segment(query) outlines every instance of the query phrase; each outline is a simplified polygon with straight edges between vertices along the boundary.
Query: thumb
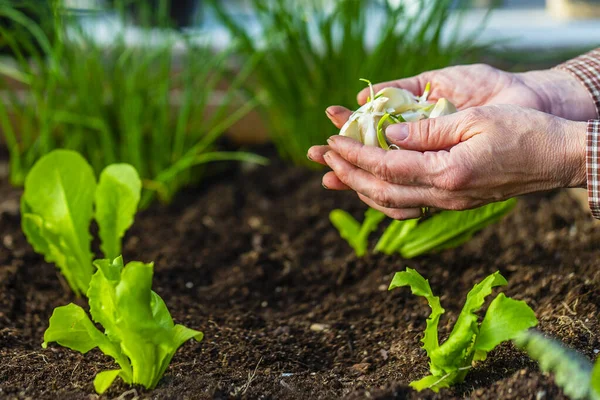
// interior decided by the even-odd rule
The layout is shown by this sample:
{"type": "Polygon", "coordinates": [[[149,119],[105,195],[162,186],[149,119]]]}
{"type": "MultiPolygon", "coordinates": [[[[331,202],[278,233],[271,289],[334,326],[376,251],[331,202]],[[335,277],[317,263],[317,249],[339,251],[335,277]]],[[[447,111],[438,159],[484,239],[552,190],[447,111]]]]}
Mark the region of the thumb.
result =
{"type": "Polygon", "coordinates": [[[451,115],[412,122],[402,123],[391,125],[386,129],[386,135],[389,141],[404,149],[420,151],[434,150],[441,150],[452,147],[468,138],[470,132],[463,130],[462,118],[459,112],[451,115]]]}

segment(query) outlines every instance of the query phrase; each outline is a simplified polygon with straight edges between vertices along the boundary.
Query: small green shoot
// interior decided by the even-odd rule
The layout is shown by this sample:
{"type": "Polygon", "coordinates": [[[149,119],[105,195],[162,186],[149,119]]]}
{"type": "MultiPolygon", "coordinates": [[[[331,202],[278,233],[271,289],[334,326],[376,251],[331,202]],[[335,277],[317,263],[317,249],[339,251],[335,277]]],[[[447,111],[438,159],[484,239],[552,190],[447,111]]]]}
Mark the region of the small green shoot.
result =
{"type": "Polygon", "coordinates": [[[55,309],[50,320],[50,325],[44,334],[44,349],[51,342],[56,342],[62,346],[84,353],[98,347],[102,352],[115,360],[121,369],[104,371],[97,374],[94,380],[94,386],[97,393],[103,394],[119,376],[126,384],[139,384],[149,389],[155,388],[169,365],[173,356],[178,348],[189,339],[202,340],[204,333],[179,325],[175,325],[166,305],[159,295],[152,291],[153,263],[130,262],[124,267],[122,258],[118,257],[112,261],[106,260],[97,260],[93,263],[98,268],[92,279],[87,293],[92,321],[81,307],[72,303],[55,309]],[[97,329],[94,322],[103,326],[104,332],[97,329]]]}
{"type": "Polygon", "coordinates": [[[76,152],[68,150],[55,150],[42,158],[34,165],[25,180],[25,188],[21,200],[22,228],[27,239],[37,253],[44,255],[46,261],[56,264],[75,294],[79,295],[86,292],[94,270],[92,263],[90,224],[94,217],[98,225],[102,251],[106,257],[117,257],[121,252],[121,240],[127,229],[131,226],[140,200],[141,182],[136,170],[128,164],[112,164],[103,170],[98,184],[91,167],[83,157],[76,152]]]}
{"type": "Polygon", "coordinates": [[[541,370],[546,373],[553,373],[556,384],[563,389],[564,393],[572,400],[600,400],[600,359],[597,359],[594,365],[585,357],[579,353],[566,347],[561,343],[533,330],[523,332],[514,339],[516,345],[527,352],[530,357],[538,362],[541,370]]]}
{"type": "Polygon", "coordinates": [[[377,127],[377,137],[379,145],[379,146],[385,150],[389,150],[391,148],[390,147],[387,142],[383,128],[385,122],[389,119],[393,119],[391,114],[386,113],[379,121],[377,127]]]}
{"type": "Polygon", "coordinates": [[[423,347],[430,360],[429,366],[431,374],[417,381],[411,382],[410,386],[418,390],[430,389],[436,392],[441,389],[463,381],[474,362],[484,360],[489,352],[501,343],[515,338],[519,333],[536,325],[538,321],[533,311],[525,302],[512,299],[501,293],[492,301],[481,323],[478,323],[478,317],[476,313],[484,304],[486,297],[490,295],[494,287],[507,285],[507,280],[498,272],[492,274],[476,285],[468,294],[463,308],[449,336],[444,343],[439,344],[438,333],[438,324],[445,310],[441,307],[439,297],[434,296],[428,281],[413,269],[407,268],[406,271],[396,273],[390,285],[389,290],[409,285],[413,294],[423,297],[427,300],[432,311],[427,320],[426,327],[422,341],[423,347]]]}

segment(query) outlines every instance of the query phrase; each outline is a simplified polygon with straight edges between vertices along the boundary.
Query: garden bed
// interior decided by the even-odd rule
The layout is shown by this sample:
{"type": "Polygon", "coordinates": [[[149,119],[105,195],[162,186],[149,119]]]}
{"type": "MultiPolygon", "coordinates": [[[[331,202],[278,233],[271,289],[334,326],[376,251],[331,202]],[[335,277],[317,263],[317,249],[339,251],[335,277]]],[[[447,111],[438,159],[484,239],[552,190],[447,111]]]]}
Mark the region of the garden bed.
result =
{"type": "MultiPolygon", "coordinates": [[[[592,358],[599,347],[600,272],[598,268],[600,229],[564,191],[524,197],[511,215],[495,226],[488,227],[462,248],[406,261],[394,256],[371,255],[358,260],[327,219],[333,208],[343,208],[360,217],[365,208],[352,194],[327,191],[320,186],[320,173],[287,167],[274,160],[270,167],[237,169],[194,190],[183,191],[169,207],[156,206],[139,214],[124,242],[125,260],[155,261],[154,289],[163,297],[176,321],[206,334],[203,342],[184,344],[151,398],[301,398],[305,399],[366,398],[563,398],[550,377],[541,374],[534,363],[511,344],[503,344],[468,375],[465,383],[437,394],[412,392],[407,383],[428,374],[427,357],[419,345],[429,308],[407,289],[386,290],[394,273],[409,266],[427,276],[447,311],[440,325],[443,339],[461,308],[466,293],[478,280],[499,269],[508,280],[507,295],[527,301],[539,317],[541,330],[559,338],[592,358]]],[[[55,268],[35,254],[21,233],[18,209],[19,191],[11,188],[2,173],[6,162],[0,162],[0,398],[89,399],[95,373],[115,366],[96,349],[85,355],[54,345],[42,351],[42,337],[53,308],[74,300],[60,280],[55,268]]],[[[120,382],[107,391],[107,398],[117,397],[130,389],[120,382]]],[[[124,398],[151,394],[137,387],[124,398]]]]}

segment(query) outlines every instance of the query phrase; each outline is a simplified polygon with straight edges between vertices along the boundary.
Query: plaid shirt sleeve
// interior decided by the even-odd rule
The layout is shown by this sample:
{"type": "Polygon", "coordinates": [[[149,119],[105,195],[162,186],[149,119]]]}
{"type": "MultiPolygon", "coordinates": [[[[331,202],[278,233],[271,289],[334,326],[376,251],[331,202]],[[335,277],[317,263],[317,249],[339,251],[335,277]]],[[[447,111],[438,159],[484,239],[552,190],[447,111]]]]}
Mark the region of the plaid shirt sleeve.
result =
{"type": "MultiPolygon", "coordinates": [[[[600,220],[600,120],[589,120],[587,130],[587,154],[586,158],[587,178],[588,199],[592,214],[596,218],[600,220]]],[[[559,65],[554,68],[568,71],[580,81],[588,91],[596,106],[597,113],[600,117],[600,48],[599,48],[559,65]]]]}

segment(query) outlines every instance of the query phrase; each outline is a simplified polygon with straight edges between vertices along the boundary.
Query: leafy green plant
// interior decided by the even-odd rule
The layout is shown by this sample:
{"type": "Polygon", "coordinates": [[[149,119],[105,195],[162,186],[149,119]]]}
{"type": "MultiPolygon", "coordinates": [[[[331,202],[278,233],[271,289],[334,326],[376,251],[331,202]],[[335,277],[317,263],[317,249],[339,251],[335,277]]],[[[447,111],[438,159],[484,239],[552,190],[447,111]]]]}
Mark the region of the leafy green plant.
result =
{"type": "Polygon", "coordinates": [[[109,388],[117,377],[129,384],[139,384],[149,389],[155,388],[168,367],[175,352],[183,343],[192,338],[201,341],[204,333],[174,323],[172,318],[164,302],[158,294],[151,290],[153,274],[153,263],[130,262],[124,267],[122,257],[112,260],[95,260],[97,271],[93,276],[87,293],[92,321],[81,307],[72,303],[55,309],[50,319],[50,325],[44,334],[44,348],[51,342],[56,342],[61,345],[80,352],[85,353],[96,347],[116,361],[121,369],[104,371],[97,374],[94,380],[95,390],[101,394],[109,388]],[[95,327],[94,322],[103,326],[104,333],[95,327]]]}
{"type": "Polygon", "coordinates": [[[493,287],[506,285],[508,281],[498,272],[490,275],[474,286],[468,294],[462,310],[448,338],[440,346],[438,338],[438,324],[445,311],[441,306],[439,297],[433,295],[429,282],[413,269],[407,268],[406,271],[396,273],[388,290],[409,285],[413,294],[424,297],[432,310],[427,320],[426,327],[422,341],[423,347],[430,360],[429,367],[431,374],[417,381],[411,382],[410,386],[418,390],[430,389],[436,392],[441,389],[463,381],[474,362],[486,359],[488,353],[501,343],[515,338],[520,332],[536,325],[538,321],[533,311],[525,302],[512,299],[501,293],[492,301],[481,323],[478,322],[477,312],[484,304],[486,297],[491,294],[493,287]]]}
{"type": "Polygon", "coordinates": [[[129,164],[111,164],[103,170],[98,183],[91,167],[83,157],[76,152],[68,150],[56,150],[41,158],[26,176],[24,193],[21,199],[22,229],[35,251],[43,255],[47,262],[55,263],[76,295],[86,293],[93,272],[90,227],[93,217],[98,224],[102,250],[105,256],[113,258],[121,254],[121,239],[133,222],[140,198],[141,182],[136,170],[129,164]]]}
{"type": "MultiPolygon", "coordinates": [[[[27,172],[39,158],[58,148],[73,149],[84,155],[97,174],[110,163],[125,162],[134,165],[143,180],[142,208],[147,206],[154,197],[167,203],[182,186],[198,182],[204,176],[205,164],[216,161],[235,160],[264,164],[267,160],[251,153],[218,151],[216,141],[236,122],[257,106],[258,100],[241,96],[240,88],[253,70],[259,56],[253,57],[232,75],[229,63],[230,49],[219,52],[212,51],[204,42],[171,29],[165,0],[151,13],[139,12],[159,25],[150,27],[148,23],[142,23],[136,34],[137,42],[131,44],[127,33],[126,6],[135,3],[141,8],[148,8],[148,3],[138,0],[116,0],[117,20],[111,27],[112,38],[109,45],[101,43],[77,18],[59,7],[60,2],[55,2],[49,29],[44,29],[30,17],[9,3],[0,3],[0,17],[13,22],[7,26],[0,26],[0,35],[6,48],[11,50],[12,58],[0,61],[0,85],[4,98],[0,105],[0,127],[10,154],[10,181],[17,186],[23,184],[27,172]]],[[[95,16],[91,14],[86,17],[87,22],[95,16]]]]}
{"type": "Polygon", "coordinates": [[[232,15],[221,0],[212,0],[210,3],[230,33],[240,44],[239,54],[247,60],[257,54],[263,54],[253,77],[246,86],[253,95],[262,95],[261,107],[271,136],[281,155],[297,164],[315,166],[306,159],[306,151],[312,145],[324,143],[327,137],[338,132],[322,113],[334,98],[338,104],[354,109],[356,94],[362,87],[355,77],[367,76],[376,81],[386,81],[446,66],[479,50],[474,43],[475,33],[469,36],[458,34],[459,23],[455,32],[448,25],[449,17],[458,0],[418,0],[410,7],[406,2],[390,0],[340,0],[333,2],[318,0],[252,0],[250,10],[260,24],[259,30],[232,15]]]}
{"type": "Polygon", "coordinates": [[[356,221],[350,214],[343,210],[339,209],[331,211],[329,216],[332,223],[340,232],[340,236],[346,240],[355,251],[356,255],[360,257],[366,253],[368,242],[368,237],[377,227],[381,221],[385,218],[385,214],[370,208],[365,213],[365,218],[362,224],[356,221]]]}
{"type": "MultiPolygon", "coordinates": [[[[472,238],[474,234],[489,225],[495,223],[513,209],[518,200],[510,199],[503,202],[492,203],[479,208],[463,211],[444,211],[437,213],[426,219],[420,220],[392,221],[386,229],[377,243],[374,250],[389,255],[398,253],[404,258],[408,259],[424,254],[460,246],[472,238]]],[[[356,255],[360,257],[366,253],[369,234],[377,229],[378,224],[385,218],[384,214],[376,210],[370,209],[365,213],[365,219],[362,224],[357,221],[349,214],[343,210],[335,209],[330,214],[330,220],[340,233],[341,237],[347,241],[355,251],[356,255]]]]}
{"type": "Polygon", "coordinates": [[[514,340],[516,345],[527,352],[530,357],[538,362],[541,370],[547,373],[553,373],[556,384],[561,387],[566,395],[573,400],[581,400],[585,399],[594,400],[600,400],[600,358],[593,364],[585,357],[579,353],[566,347],[558,341],[544,336],[538,332],[531,330],[520,333],[514,340]]]}

